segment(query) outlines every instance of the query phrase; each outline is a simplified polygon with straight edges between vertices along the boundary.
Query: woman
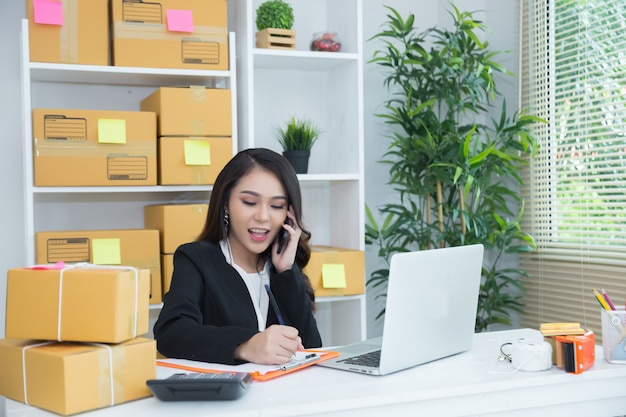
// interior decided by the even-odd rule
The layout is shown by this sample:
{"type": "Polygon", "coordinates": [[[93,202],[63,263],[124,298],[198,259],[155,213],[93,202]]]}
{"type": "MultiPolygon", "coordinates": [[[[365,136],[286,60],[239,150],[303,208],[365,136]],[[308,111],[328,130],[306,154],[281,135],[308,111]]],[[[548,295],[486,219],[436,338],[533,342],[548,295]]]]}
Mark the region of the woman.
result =
{"type": "Polygon", "coordinates": [[[164,297],[164,304],[154,328],[158,351],[166,357],[230,364],[249,362],[264,364],[282,364],[288,362],[297,350],[321,346],[321,339],[313,313],[314,294],[309,279],[302,271],[310,259],[309,232],[302,228],[302,205],[298,179],[292,167],[281,155],[266,149],[248,149],[238,153],[221,171],[213,186],[206,223],[197,241],[179,246],[174,256],[174,268],[170,290],[164,297]],[[270,297],[273,293],[279,311],[271,307],[270,297]]]}

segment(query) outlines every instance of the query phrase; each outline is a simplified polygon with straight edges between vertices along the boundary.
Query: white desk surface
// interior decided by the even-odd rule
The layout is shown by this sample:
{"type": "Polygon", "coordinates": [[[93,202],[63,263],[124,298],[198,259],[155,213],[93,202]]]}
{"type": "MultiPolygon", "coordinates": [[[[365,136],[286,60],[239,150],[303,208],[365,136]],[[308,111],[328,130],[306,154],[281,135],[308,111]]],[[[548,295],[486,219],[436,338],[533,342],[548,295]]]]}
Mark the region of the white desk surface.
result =
{"type": "MultiPolygon", "coordinates": [[[[80,414],[86,417],[117,416],[150,417],[190,415],[195,416],[279,417],[284,416],[427,416],[551,416],[614,416],[626,414],[626,365],[609,364],[603,359],[601,348],[597,347],[595,365],[581,374],[569,374],[558,368],[540,372],[514,372],[511,363],[498,361],[500,344],[526,337],[541,337],[537,330],[521,329],[476,334],[473,347],[470,351],[383,377],[364,375],[314,366],[270,381],[253,383],[241,399],[227,402],[162,402],[152,397],[80,414]]],[[[8,399],[8,417],[36,417],[57,415],[8,399]]],[[[165,377],[171,370],[159,367],[159,377],[165,377]]]]}

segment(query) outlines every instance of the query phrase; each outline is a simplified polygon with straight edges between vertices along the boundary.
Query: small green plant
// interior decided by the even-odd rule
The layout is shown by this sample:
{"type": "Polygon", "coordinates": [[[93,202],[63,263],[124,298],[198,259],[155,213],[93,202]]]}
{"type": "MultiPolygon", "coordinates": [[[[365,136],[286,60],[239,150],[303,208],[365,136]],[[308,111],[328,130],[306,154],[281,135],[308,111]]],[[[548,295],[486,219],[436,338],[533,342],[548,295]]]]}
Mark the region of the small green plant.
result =
{"type": "Polygon", "coordinates": [[[284,29],[291,29],[294,23],[294,19],[293,10],[290,4],[287,3],[282,0],[269,0],[264,2],[257,8],[256,13],[257,14],[256,21],[257,28],[259,31],[267,28],[284,29]]]}
{"type": "Polygon", "coordinates": [[[310,150],[319,137],[320,131],[311,120],[305,119],[299,119],[293,116],[292,116],[283,127],[279,127],[275,128],[275,136],[284,151],[301,150],[310,150]]]}

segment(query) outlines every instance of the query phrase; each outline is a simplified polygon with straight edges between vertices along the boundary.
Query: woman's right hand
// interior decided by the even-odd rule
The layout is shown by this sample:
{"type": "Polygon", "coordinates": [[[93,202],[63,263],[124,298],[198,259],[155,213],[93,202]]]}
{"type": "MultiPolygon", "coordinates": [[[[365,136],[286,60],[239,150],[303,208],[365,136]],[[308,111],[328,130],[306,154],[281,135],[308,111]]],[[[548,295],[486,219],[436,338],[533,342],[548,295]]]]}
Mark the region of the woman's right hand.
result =
{"type": "Polygon", "coordinates": [[[304,349],[296,328],[282,325],[273,325],[262,332],[258,333],[245,342],[238,346],[235,351],[235,358],[255,363],[269,365],[279,365],[289,362],[296,351],[304,349]]]}

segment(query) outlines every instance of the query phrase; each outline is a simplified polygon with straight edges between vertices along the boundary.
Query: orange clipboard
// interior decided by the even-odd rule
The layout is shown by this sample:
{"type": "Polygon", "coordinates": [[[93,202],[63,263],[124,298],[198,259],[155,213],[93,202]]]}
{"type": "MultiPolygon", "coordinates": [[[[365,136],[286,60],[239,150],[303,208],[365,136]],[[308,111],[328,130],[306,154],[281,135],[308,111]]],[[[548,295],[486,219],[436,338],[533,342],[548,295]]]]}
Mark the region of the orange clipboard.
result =
{"type": "MultiPolygon", "coordinates": [[[[316,364],[339,356],[340,352],[322,350],[320,349],[307,349],[303,352],[309,352],[319,355],[313,360],[304,360],[294,366],[286,364],[287,369],[278,369],[264,373],[258,372],[250,372],[254,381],[265,381],[289,374],[316,364]]],[[[217,370],[183,365],[156,360],[157,364],[156,365],[184,370],[192,372],[208,373],[223,372],[233,372],[228,370],[217,370]]]]}

